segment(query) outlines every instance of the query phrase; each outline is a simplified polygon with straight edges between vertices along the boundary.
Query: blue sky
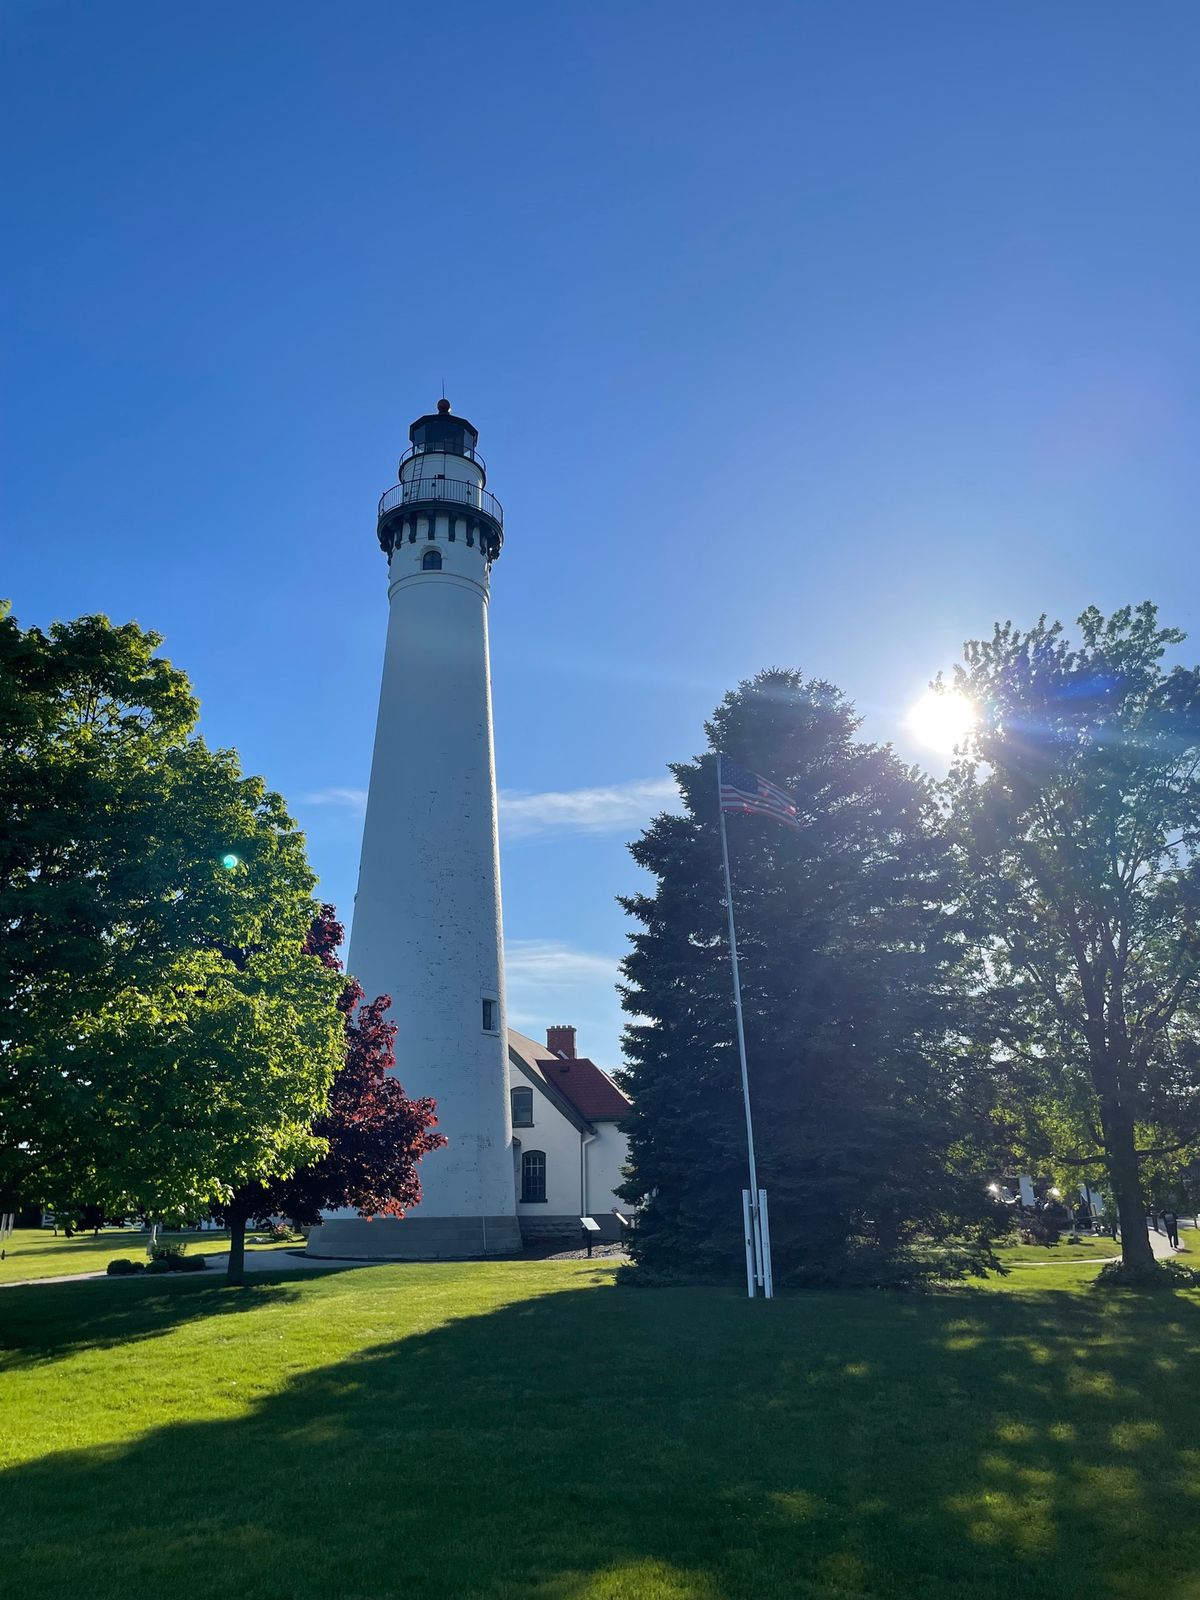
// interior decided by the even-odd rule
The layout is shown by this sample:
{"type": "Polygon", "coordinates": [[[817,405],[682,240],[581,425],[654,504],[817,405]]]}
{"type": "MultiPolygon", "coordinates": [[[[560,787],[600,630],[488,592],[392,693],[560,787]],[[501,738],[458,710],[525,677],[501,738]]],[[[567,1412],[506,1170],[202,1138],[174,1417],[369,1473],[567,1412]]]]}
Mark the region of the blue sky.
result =
{"type": "Polygon", "coordinates": [[[929,677],[990,624],[1156,597],[1170,622],[1196,627],[1200,404],[1199,9],[1188,4],[628,4],[312,4],[17,4],[5,8],[0,110],[8,152],[2,591],[27,623],[99,609],[159,630],[203,698],[203,730],[282,791],[306,829],[325,895],[351,908],[385,624],[385,574],[372,515],[415,417],[445,392],[476,425],[508,528],[493,587],[492,636],[511,1009],[520,1027],[575,1021],[583,1049],[613,1064],[620,1021],[611,983],[626,929],[614,896],[638,881],[623,844],[661,800],[666,764],[701,748],[701,721],[727,688],[765,664],[792,664],[840,683],[859,705],[869,733],[919,757],[902,719],[929,677]]]}

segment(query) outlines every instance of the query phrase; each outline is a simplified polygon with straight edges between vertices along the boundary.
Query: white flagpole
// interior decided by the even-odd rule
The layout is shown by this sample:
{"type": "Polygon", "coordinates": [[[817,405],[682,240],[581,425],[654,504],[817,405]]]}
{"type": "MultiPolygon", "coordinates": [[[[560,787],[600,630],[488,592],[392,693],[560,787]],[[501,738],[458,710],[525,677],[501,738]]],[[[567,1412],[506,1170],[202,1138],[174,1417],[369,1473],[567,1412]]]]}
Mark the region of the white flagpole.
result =
{"type": "Polygon", "coordinates": [[[720,801],[720,754],[717,758],[718,806],[724,877],[727,900],[729,935],[737,1034],[746,1127],[748,1157],[750,1221],[755,1253],[754,1282],[763,1289],[765,1297],[771,1297],[771,1281],[769,1268],[764,1269],[764,1255],[769,1246],[762,1235],[750,1097],[744,1032],[739,969],[725,814],[720,801]]]}

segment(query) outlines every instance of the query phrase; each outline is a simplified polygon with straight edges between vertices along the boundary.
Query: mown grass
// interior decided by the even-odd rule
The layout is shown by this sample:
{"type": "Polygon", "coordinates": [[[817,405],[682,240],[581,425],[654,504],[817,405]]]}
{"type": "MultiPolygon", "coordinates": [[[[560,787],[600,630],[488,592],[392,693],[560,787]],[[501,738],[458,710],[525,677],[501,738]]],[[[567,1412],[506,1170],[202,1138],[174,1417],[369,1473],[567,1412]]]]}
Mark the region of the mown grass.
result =
{"type": "Polygon", "coordinates": [[[1070,1242],[1066,1234],[1055,1245],[1013,1243],[1004,1242],[997,1247],[997,1255],[1007,1265],[1060,1263],[1070,1261],[1102,1258],[1108,1259],[1121,1254],[1120,1244],[1105,1236],[1082,1236],[1078,1244],[1070,1242]]]}
{"type": "Polygon", "coordinates": [[[517,1600],[862,1600],[1061,1599],[1065,1594],[1179,1600],[1195,1594],[1200,1564],[1200,1404],[1191,1374],[1200,1351],[1200,1294],[1114,1295],[1041,1286],[1061,1268],[1015,1273],[995,1286],[930,1295],[813,1293],[748,1305],[736,1290],[613,1288],[610,1266],[576,1261],[386,1267],[275,1277],[238,1290],[204,1278],[15,1287],[0,1294],[0,1596],[99,1600],[400,1600],[517,1600]]]}
{"type": "MultiPolygon", "coordinates": [[[[106,1227],[95,1238],[91,1232],[69,1239],[45,1229],[17,1229],[4,1245],[5,1259],[0,1260],[0,1284],[105,1270],[111,1260],[121,1257],[144,1261],[149,1236],[147,1232],[106,1227]]],[[[228,1251],[229,1240],[226,1231],[160,1233],[163,1243],[184,1243],[188,1254],[220,1254],[228,1251]]],[[[282,1246],[248,1243],[247,1249],[274,1249],[282,1246]]]]}

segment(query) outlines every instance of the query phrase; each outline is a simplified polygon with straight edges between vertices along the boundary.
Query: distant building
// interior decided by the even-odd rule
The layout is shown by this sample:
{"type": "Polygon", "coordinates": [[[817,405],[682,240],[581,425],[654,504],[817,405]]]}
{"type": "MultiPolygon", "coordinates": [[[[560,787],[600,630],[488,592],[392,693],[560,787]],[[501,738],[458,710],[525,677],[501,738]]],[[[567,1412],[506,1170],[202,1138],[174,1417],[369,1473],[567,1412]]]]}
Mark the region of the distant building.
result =
{"type": "Polygon", "coordinates": [[[606,1072],[589,1059],[577,1055],[574,1027],[549,1027],[546,1047],[509,1028],[508,1034],[508,1077],[517,1218],[525,1242],[556,1239],[579,1240],[581,1215],[593,1216],[604,1238],[617,1238],[622,1230],[615,1212],[630,1216],[633,1209],[615,1195],[627,1157],[627,1138],[617,1125],[629,1112],[631,1101],[606,1072]]]}

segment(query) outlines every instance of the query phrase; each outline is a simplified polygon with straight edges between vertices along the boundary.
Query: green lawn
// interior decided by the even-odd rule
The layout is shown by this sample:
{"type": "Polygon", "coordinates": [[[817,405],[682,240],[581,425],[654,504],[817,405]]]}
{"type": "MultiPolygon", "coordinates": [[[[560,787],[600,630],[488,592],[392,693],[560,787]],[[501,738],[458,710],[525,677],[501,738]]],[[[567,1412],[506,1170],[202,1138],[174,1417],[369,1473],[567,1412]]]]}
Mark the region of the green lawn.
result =
{"type": "MultiPolygon", "coordinates": [[[[79,1273],[104,1271],[111,1260],[122,1256],[138,1260],[146,1260],[147,1232],[116,1229],[102,1229],[97,1239],[89,1232],[69,1240],[46,1229],[15,1230],[5,1245],[6,1257],[0,1264],[0,1284],[79,1273]]],[[[228,1235],[223,1232],[160,1233],[163,1243],[184,1242],[188,1254],[216,1254],[228,1251],[228,1235]]],[[[248,1245],[248,1248],[282,1248],[276,1245],[248,1245]]],[[[290,1248],[301,1248],[296,1242],[290,1248]]]]}
{"type": "Polygon", "coordinates": [[[1200,1401],[1193,1375],[1200,1352],[1200,1294],[1111,1295],[1044,1284],[1081,1266],[1027,1269],[986,1287],[931,1295],[813,1293],[750,1305],[735,1291],[614,1289],[610,1265],[570,1262],[386,1267],[274,1277],[238,1291],[204,1278],[42,1285],[0,1292],[0,1595],[6,1600],[456,1600],[461,1597],[549,1600],[1065,1600],[1190,1600],[1200,1594],[1200,1401]]]}
{"type": "Polygon", "coordinates": [[[1049,1246],[1033,1244],[1007,1243],[998,1246],[997,1255],[1006,1265],[1013,1266],[1020,1264],[1055,1264],[1119,1256],[1121,1252],[1120,1244],[1104,1236],[1083,1236],[1079,1244],[1071,1244],[1065,1235],[1058,1244],[1049,1246]]]}

